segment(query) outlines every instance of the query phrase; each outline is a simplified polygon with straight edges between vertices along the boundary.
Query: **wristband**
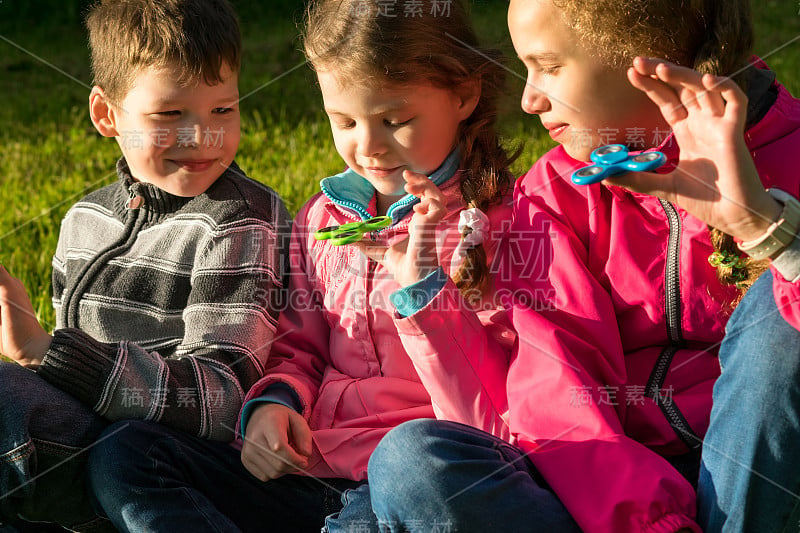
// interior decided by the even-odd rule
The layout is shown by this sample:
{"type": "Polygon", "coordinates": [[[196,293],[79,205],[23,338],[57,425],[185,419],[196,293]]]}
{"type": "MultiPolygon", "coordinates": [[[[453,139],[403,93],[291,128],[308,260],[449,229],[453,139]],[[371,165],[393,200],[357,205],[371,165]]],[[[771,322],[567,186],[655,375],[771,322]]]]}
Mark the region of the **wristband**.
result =
{"type": "Polygon", "coordinates": [[[760,260],[777,257],[783,250],[793,242],[800,227],[800,202],[786,192],[774,188],[766,190],[774,199],[783,204],[783,210],[778,221],[773,223],[764,234],[755,240],[739,243],[738,248],[755,260],[760,260]]]}

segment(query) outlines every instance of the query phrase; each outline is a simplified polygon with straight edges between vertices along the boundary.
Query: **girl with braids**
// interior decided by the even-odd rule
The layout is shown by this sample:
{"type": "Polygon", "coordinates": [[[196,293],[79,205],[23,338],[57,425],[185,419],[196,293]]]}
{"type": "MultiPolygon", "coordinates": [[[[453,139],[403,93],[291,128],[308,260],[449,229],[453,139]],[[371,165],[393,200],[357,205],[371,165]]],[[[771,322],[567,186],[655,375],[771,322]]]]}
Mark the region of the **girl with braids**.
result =
{"type": "MultiPolygon", "coordinates": [[[[100,447],[114,449],[115,464],[93,471],[93,479],[120,487],[114,494],[97,495],[116,526],[131,531],[273,530],[288,531],[378,531],[367,483],[368,458],[382,437],[397,424],[424,416],[465,420],[506,434],[504,382],[514,337],[504,308],[496,301],[489,265],[500,237],[510,225],[513,178],[495,129],[496,101],[504,75],[496,52],[479,48],[462,1],[451,2],[447,14],[433,12],[429,3],[419,16],[391,17],[381,11],[385,2],[358,0],[315,0],[308,9],[304,42],[306,54],[316,73],[337,149],[348,169],[321,181],[321,190],[297,214],[292,233],[288,307],[282,312],[264,377],[247,393],[241,417],[241,462],[238,451],[172,433],[147,423],[113,427],[100,447]],[[378,217],[391,217],[391,226],[368,234],[360,249],[314,238],[317,230],[378,217]],[[406,247],[431,249],[436,259],[426,263],[393,261],[406,247]],[[408,239],[411,227],[433,224],[431,241],[420,244],[408,239]],[[497,377],[495,389],[484,388],[474,372],[478,368],[497,377]],[[446,360],[466,354],[472,364],[453,370],[446,360]],[[447,387],[458,382],[460,394],[447,387]],[[424,384],[435,384],[429,394],[424,384]]],[[[411,0],[394,5],[399,14],[420,4],[411,0]]]]}
{"type": "Polygon", "coordinates": [[[413,421],[390,432],[375,450],[368,467],[374,512],[391,532],[421,521],[445,521],[459,531],[584,531],[588,532],[785,531],[797,529],[800,507],[800,242],[796,237],[800,223],[800,106],[759,58],[750,56],[753,39],[747,0],[511,0],[507,19],[515,49],[529,72],[521,103],[525,112],[538,115],[558,146],[543,156],[516,185],[513,227],[496,276],[500,292],[512,295],[511,318],[519,337],[507,378],[510,443],[506,448],[487,432],[469,431],[445,421],[413,421]],[[615,141],[635,150],[657,148],[668,157],[668,166],[657,173],[631,173],[588,186],[572,184],[571,173],[587,164],[592,149],[615,141]],[[569,526],[559,500],[578,524],[569,526]],[[401,474],[416,484],[396,484],[401,474]]]}

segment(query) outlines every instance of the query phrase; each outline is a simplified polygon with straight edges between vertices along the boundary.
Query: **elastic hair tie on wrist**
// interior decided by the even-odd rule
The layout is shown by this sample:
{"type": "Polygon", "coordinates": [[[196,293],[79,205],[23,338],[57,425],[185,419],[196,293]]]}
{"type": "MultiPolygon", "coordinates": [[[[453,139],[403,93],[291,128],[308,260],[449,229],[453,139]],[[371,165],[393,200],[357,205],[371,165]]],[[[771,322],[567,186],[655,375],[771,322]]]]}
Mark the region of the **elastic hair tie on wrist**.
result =
{"type": "Polygon", "coordinates": [[[734,269],[743,268],[746,262],[745,258],[738,256],[726,251],[716,251],[708,256],[708,260],[709,264],[715,267],[721,266],[734,269]]]}
{"type": "Polygon", "coordinates": [[[737,288],[741,289],[740,283],[747,279],[746,262],[746,258],[738,256],[727,251],[715,251],[708,256],[708,263],[715,268],[721,266],[732,270],[731,275],[735,281],[737,288]]]}

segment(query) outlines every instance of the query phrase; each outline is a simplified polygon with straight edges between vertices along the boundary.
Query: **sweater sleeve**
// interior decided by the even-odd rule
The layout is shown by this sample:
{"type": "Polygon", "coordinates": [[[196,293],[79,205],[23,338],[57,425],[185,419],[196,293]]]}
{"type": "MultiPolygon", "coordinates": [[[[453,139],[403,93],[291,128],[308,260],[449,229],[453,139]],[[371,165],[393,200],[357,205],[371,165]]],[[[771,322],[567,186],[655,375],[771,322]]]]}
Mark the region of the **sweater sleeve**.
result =
{"type": "MultiPolygon", "coordinates": [[[[157,421],[200,437],[224,441],[231,440],[245,393],[262,375],[276,329],[278,310],[284,288],[289,222],[285,207],[275,194],[271,217],[250,217],[221,225],[200,248],[192,266],[190,290],[186,307],[181,310],[184,328],[178,342],[158,347],[146,347],[130,341],[100,342],[87,332],[72,328],[56,330],[50,347],[38,372],[45,379],[79,399],[109,421],[132,418],[157,421]],[[172,352],[168,358],[161,355],[166,349],[172,352]]],[[[153,337],[171,337],[162,331],[153,337]]]]}
{"type": "Polygon", "coordinates": [[[306,219],[306,206],[298,214],[293,228],[290,250],[290,273],[288,285],[288,305],[280,317],[276,336],[265,375],[247,393],[245,401],[260,397],[273,384],[282,383],[288,386],[296,393],[300,406],[300,412],[308,419],[311,414],[311,408],[316,402],[324,371],[330,364],[330,329],[323,310],[322,294],[316,286],[314,268],[307,245],[308,233],[306,219]]]}
{"type": "MultiPolygon", "coordinates": [[[[624,385],[625,377],[624,353],[611,297],[600,281],[593,277],[587,264],[589,253],[581,238],[580,214],[586,205],[575,205],[575,198],[543,200],[541,190],[529,195],[518,186],[516,193],[514,223],[503,257],[507,275],[499,276],[501,287],[510,300],[512,322],[520,338],[510,364],[507,384],[511,433],[584,531],[589,533],[636,532],[673,532],[685,527],[699,532],[695,521],[695,492],[690,484],[663,458],[625,434],[615,407],[601,401],[575,402],[575,396],[585,391],[596,396],[603,387],[624,385]],[[576,217],[568,218],[562,210],[574,208],[576,217]]],[[[531,172],[548,173],[541,160],[531,172]]],[[[548,183],[553,177],[545,175],[533,183],[548,183]]]]}

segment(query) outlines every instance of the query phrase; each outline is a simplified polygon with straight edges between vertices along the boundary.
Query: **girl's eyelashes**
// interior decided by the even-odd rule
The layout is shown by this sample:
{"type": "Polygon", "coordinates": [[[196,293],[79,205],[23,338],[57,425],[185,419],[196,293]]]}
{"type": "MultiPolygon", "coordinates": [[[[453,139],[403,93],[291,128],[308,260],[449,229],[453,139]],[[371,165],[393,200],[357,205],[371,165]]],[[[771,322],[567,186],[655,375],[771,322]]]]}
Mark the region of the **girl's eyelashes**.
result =
{"type": "Polygon", "coordinates": [[[395,128],[404,126],[410,123],[413,119],[414,118],[410,118],[410,119],[403,121],[395,121],[387,119],[384,119],[384,124],[387,126],[395,128]]]}
{"type": "MultiPolygon", "coordinates": [[[[386,119],[383,120],[383,124],[388,127],[393,128],[397,128],[402,127],[409,124],[414,118],[409,119],[404,121],[398,121],[386,119]]],[[[356,121],[338,121],[334,122],[335,126],[339,129],[353,129],[356,125],[356,121]]]]}
{"type": "Polygon", "coordinates": [[[163,111],[154,113],[155,116],[166,117],[173,117],[178,116],[180,115],[180,111],[176,110],[170,110],[166,111],[163,111]]]}
{"type": "Polygon", "coordinates": [[[229,107],[218,107],[213,110],[213,113],[218,114],[226,114],[230,113],[234,111],[234,109],[229,107]]]}
{"type": "Polygon", "coordinates": [[[552,75],[557,73],[561,66],[557,65],[552,65],[554,66],[542,66],[538,68],[539,72],[545,75],[552,75]]]}

